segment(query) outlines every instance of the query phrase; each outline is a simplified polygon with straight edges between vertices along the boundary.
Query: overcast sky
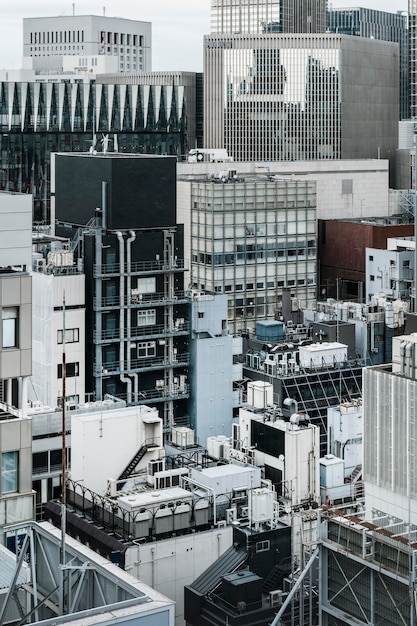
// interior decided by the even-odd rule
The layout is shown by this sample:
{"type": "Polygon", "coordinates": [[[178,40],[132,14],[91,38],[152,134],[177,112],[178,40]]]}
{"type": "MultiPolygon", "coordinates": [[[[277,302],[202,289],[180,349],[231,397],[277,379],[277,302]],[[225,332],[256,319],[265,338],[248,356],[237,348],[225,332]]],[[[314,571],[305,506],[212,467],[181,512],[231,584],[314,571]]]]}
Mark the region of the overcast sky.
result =
{"type": "MultiPolygon", "coordinates": [[[[204,34],[208,34],[210,30],[210,0],[101,0],[75,0],[75,13],[102,15],[104,6],[106,16],[115,16],[152,22],[153,54],[153,70],[173,70],[202,71],[202,39],[204,34]]],[[[62,15],[73,15],[73,2],[64,0],[9,0],[0,0],[1,13],[0,28],[0,68],[21,68],[22,50],[22,21],[24,17],[40,17],[62,15]]],[[[407,0],[399,0],[395,3],[390,0],[365,0],[356,3],[343,0],[331,0],[332,7],[360,6],[389,11],[407,10],[407,0]]]]}

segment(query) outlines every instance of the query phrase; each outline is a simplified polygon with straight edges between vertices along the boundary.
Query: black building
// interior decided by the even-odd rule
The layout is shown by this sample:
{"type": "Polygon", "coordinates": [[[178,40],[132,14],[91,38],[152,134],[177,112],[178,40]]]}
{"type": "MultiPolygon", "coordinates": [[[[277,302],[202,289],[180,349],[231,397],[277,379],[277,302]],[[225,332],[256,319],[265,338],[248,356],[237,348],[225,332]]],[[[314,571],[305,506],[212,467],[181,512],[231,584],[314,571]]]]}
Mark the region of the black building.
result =
{"type": "Polygon", "coordinates": [[[189,302],[184,290],[183,228],[176,225],[176,159],[172,157],[109,154],[59,154],[55,156],[52,212],[55,216],[57,233],[72,238],[72,248],[86,276],[86,390],[94,392],[98,401],[107,393],[125,399],[128,404],[160,404],[165,430],[169,431],[174,424],[187,422],[185,407],[188,398],[189,332],[188,310],[189,302]]]}
{"type": "Polygon", "coordinates": [[[266,626],[272,622],[279,607],[275,603],[275,592],[283,588],[285,579],[291,572],[291,528],[281,522],[276,528],[261,527],[255,528],[248,524],[233,528],[233,545],[190,585],[185,588],[185,619],[188,626],[218,626],[226,624],[233,626],[266,626]]]}

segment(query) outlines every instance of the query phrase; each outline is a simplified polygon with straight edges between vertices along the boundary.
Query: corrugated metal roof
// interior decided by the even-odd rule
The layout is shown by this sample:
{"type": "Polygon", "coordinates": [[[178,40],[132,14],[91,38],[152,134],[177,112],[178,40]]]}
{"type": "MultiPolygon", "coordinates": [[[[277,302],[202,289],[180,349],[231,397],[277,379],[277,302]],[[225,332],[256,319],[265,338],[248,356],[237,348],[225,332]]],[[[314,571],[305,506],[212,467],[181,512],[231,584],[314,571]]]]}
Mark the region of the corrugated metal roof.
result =
{"type": "MultiPolygon", "coordinates": [[[[4,546],[0,545],[0,589],[7,589],[9,588],[15,574],[16,566],[16,556],[4,546]]],[[[26,583],[28,580],[28,566],[24,564],[20,571],[16,584],[19,585],[26,583]]]]}
{"type": "Polygon", "coordinates": [[[200,594],[204,595],[216,588],[220,582],[222,577],[234,571],[239,567],[244,564],[247,558],[247,553],[245,549],[235,547],[235,545],[233,545],[218,559],[189,586],[200,594]]]}

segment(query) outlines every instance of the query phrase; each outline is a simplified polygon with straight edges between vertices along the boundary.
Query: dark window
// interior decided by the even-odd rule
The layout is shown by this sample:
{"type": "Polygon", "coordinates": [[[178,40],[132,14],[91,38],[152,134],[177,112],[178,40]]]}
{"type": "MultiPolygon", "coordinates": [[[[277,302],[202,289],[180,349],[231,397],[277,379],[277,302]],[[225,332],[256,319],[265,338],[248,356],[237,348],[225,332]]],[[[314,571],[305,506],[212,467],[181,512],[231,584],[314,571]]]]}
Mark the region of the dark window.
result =
{"type": "MultiPolygon", "coordinates": [[[[79,375],[79,362],[74,362],[70,363],[66,363],[66,377],[75,377],[79,375]]],[[[58,364],[57,370],[58,372],[58,378],[61,379],[62,377],[62,364],[58,364]]]]}

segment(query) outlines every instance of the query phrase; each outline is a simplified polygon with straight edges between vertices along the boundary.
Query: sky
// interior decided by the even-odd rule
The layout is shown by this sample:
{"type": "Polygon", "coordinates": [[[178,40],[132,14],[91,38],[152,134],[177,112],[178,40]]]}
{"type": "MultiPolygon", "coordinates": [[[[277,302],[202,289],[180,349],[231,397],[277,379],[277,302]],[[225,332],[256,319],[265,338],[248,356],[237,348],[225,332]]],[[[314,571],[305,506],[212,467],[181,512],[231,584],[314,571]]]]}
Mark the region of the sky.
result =
{"type": "MultiPolygon", "coordinates": [[[[210,32],[210,0],[74,0],[76,14],[86,14],[103,15],[103,6],[107,16],[115,16],[152,22],[152,70],[203,71],[203,35],[210,32]]],[[[22,64],[22,26],[24,17],[42,17],[73,14],[73,2],[65,0],[11,0],[11,5],[5,0],[0,0],[1,19],[0,24],[0,68],[20,68],[22,64]]],[[[407,10],[407,0],[364,0],[357,2],[342,0],[329,0],[329,4],[335,7],[359,6],[394,12],[407,10]]]]}

